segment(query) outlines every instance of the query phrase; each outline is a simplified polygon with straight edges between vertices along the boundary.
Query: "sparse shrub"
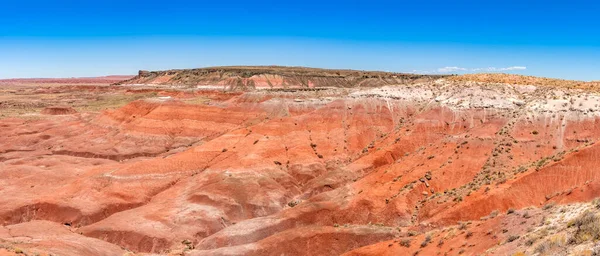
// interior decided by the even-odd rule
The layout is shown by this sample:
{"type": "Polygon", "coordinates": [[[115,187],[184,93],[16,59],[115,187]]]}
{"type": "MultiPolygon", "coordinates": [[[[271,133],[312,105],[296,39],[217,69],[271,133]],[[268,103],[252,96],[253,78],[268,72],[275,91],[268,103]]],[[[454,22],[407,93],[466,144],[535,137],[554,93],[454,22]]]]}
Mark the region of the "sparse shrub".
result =
{"type": "Polygon", "coordinates": [[[532,246],[535,242],[535,241],[538,239],[534,237],[529,239],[525,242],[526,247],[527,246],[532,246]]]}
{"type": "Polygon", "coordinates": [[[299,202],[295,200],[291,201],[288,203],[288,206],[292,207],[292,208],[299,204],[299,202]]]}
{"type": "Polygon", "coordinates": [[[423,241],[420,246],[422,247],[420,248],[423,248],[427,246],[431,241],[431,236],[429,235],[427,235],[423,241]]]}
{"type": "Polygon", "coordinates": [[[592,203],[596,209],[600,209],[600,198],[595,198],[592,202],[592,203]]]}
{"type": "Polygon", "coordinates": [[[467,239],[473,236],[473,232],[469,231],[468,230],[465,236],[467,239]]]}
{"type": "Polygon", "coordinates": [[[575,218],[568,223],[568,227],[576,227],[576,231],[571,240],[572,243],[580,244],[580,243],[591,240],[596,240],[600,239],[600,219],[597,214],[587,211],[575,218]]]}
{"type": "Polygon", "coordinates": [[[532,133],[533,135],[537,135],[540,133],[536,130],[533,130],[532,133]]]}
{"type": "Polygon", "coordinates": [[[511,208],[510,207],[507,211],[507,216],[509,214],[513,214],[515,211],[515,209],[511,208]]]}
{"type": "Polygon", "coordinates": [[[592,256],[600,256],[600,245],[596,244],[592,250],[591,255],[592,256]]]}
{"type": "Polygon", "coordinates": [[[550,239],[545,240],[539,244],[538,245],[534,250],[535,253],[542,255],[549,251],[553,248],[561,245],[564,244],[564,237],[559,237],[555,236],[550,239]]]}
{"type": "Polygon", "coordinates": [[[555,203],[552,202],[552,203],[545,204],[542,208],[543,210],[547,210],[552,208],[553,206],[554,208],[555,203]]]}
{"type": "Polygon", "coordinates": [[[184,247],[189,250],[195,249],[194,248],[194,247],[193,243],[189,240],[186,239],[182,241],[182,244],[186,246],[184,247]]]}
{"type": "Polygon", "coordinates": [[[520,236],[516,235],[512,235],[507,238],[507,243],[510,243],[520,238],[520,236]]]}
{"type": "Polygon", "coordinates": [[[491,212],[489,216],[492,218],[494,218],[498,216],[499,212],[498,210],[495,210],[491,212]]]}
{"type": "Polygon", "coordinates": [[[547,163],[547,159],[545,158],[540,160],[536,163],[537,170],[538,169],[542,167],[547,163]]]}
{"type": "Polygon", "coordinates": [[[410,239],[402,239],[399,243],[400,245],[408,248],[409,247],[410,247],[412,240],[410,239]]]}

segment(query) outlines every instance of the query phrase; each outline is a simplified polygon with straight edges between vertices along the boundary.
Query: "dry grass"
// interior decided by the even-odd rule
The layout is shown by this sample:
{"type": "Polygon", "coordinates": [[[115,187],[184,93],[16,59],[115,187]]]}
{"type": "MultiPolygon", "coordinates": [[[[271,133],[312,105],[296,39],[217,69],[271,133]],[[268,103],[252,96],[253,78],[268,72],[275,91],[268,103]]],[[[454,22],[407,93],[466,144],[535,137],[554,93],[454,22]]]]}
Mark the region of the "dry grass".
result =
{"type": "MultiPolygon", "coordinates": [[[[85,86],[80,88],[74,87],[40,85],[34,86],[15,85],[13,86],[7,85],[0,88],[0,118],[18,117],[23,118],[41,118],[40,113],[44,108],[54,106],[68,106],[80,111],[101,111],[101,110],[118,108],[123,106],[130,102],[141,99],[156,97],[156,93],[152,92],[126,93],[124,88],[110,88],[106,86],[101,87],[85,86]]],[[[193,99],[199,101],[202,99],[193,99]]]]}
{"type": "Polygon", "coordinates": [[[81,111],[100,111],[108,109],[113,109],[121,107],[133,101],[143,99],[149,98],[156,97],[156,93],[142,93],[138,94],[130,94],[126,95],[120,94],[116,94],[102,95],[97,97],[96,99],[85,102],[78,103],[73,106],[76,110],[81,111]]]}
{"type": "Polygon", "coordinates": [[[570,241],[573,243],[578,244],[591,240],[595,241],[600,239],[600,217],[596,213],[589,211],[585,211],[577,217],[572,220],[568,223],[568,227],[575,227],[576,231],[570,241]]]}
{"type": "Polygon", "coordinates": [[[211,101],[210,100],[210,99],[206,97],[193,97],[195,98],[182,99],[181,101],[187,104],[202,105],[204,105],[211,101]]]}
{"type": "Polygon", "coordinates": [[[539,254],[543,254],[553,250],[553,249],[562,247],[566,244],[566,240],[564,236],[562,235],[555,235],[545,240],[536,246],[534,252],[539,254]]]}
{"type": "Polygon", "coordinates": [[[596,91],[600,88],[600,82],[590,82],[570,80],[555,79],[549,78],[508,74],[469,74],[465,75],[448,77],[447,79],[453,81],[468,81],[488,83],[502,83],[511,84],[528,85],[543,86],[563,88],[582,89],[596,91]]]}

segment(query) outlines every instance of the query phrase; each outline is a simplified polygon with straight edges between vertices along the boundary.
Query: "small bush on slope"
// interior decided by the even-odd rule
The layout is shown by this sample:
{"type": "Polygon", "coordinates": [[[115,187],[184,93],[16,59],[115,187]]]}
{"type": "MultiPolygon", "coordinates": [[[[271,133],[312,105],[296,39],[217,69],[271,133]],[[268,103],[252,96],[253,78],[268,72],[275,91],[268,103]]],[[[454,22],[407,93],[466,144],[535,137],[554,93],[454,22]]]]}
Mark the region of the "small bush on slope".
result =
{"type": "Polygon", "coordinates": [[[589,211],[585,211],[577,217],[571,221],[568,225],[570,227],[576,227],[575,233],[571,239],[571,243],[579,244],[591,240],[596,240],[600,239],[600,217],[596,214],[589,211]]]}

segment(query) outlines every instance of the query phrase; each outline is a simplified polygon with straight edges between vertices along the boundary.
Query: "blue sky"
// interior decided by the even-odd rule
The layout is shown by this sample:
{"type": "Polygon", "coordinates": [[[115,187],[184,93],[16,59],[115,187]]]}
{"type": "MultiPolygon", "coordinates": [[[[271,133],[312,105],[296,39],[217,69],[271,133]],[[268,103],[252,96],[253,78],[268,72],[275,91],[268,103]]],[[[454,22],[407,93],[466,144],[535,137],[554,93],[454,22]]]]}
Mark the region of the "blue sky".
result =
{"type": "Polygon", "coordinates": [[[600,80],[600,2],[577,0],[566,1],[464,0],[449,1],[433,0],[409,1],[313,1],[198,1],[176,0],[165,1],[111,0],[100,1],[66,0],[4,0],[0,12],[0,78],[19,77],[60,77],[134,74],[140,69],[154,70],[222,65],[284,65],[432,73],[503,72],[583,80],[600,80]]]}

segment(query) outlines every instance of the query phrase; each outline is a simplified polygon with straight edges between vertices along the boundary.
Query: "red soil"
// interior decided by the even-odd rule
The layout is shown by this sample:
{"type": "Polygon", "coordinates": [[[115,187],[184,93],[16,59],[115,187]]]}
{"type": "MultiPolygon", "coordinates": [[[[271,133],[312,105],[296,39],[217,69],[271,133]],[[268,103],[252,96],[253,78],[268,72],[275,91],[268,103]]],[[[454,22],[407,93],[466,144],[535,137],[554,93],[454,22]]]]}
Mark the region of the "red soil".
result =
{"type": "Polygon", "coordinates": [[[513,235],[521,234],[541,218],[540,210],[531,210],[534,217],[522,223],[519,216],[501,214],[497,217],[480,219],[495,211],[505,212],[510,208],[538,207],[551,202],[562,204],[588,201],[600,195],[600,174],[594,171],[600,152],[600,147],[593,143],[600,135],[600,117],[573,117],[573,113],[552,114],[519,109],[462,108],[425,101],[370,97],[352,97],[339,91],[326,98],[316,92],[291,94],[274,92],[229,93],[217,91],[180,91],[151,89],[124,93],[158,92],[157,98],[132,102],[123,107],[98,114],[56,115],[36,119],[10,118],[0,119],[0,243],[6,248],[0,255],[14,253],[17,248],[31,253],[46,252],[63,255],[122,255],[127,250],[138,253],[209,255],[407,255],[419,250],[422,255],[432,255],[438,252],[481,254],[513,235]],[[409,232],[416,232],[409,247],[399,245],[409,232]],[[208,103],[190,104],[184,100],[204,96],[208,103]],[[457,221],[471,221],[466,239],[467,230],[455,227],[457,221]],[[431,244],[419,247],[427,235],[432,236],[431,244]]]}

